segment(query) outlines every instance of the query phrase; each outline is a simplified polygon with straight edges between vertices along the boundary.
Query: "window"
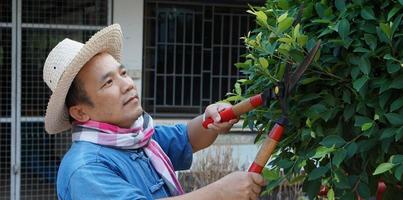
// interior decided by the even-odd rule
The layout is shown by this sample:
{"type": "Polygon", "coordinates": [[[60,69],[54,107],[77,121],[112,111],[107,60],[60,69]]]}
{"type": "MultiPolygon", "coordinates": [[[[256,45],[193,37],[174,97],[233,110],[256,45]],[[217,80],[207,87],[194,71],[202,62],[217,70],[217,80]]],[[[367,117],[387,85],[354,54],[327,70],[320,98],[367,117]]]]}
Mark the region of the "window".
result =
{"type": "Polygon", "coordinates": [[[226,93],[232,90],[233,85],[242,74],[234,67],[234,63],[238,62],[241,55],[245,53],[245,49],[240,37],[246,35],[247,31],[253,26],[253,17],[246,13],[247,6],[240,6],[233,3],[229,4],[210,4],[155,1],[145,1],[144,36],[143,97],[144,109],[156,117],[189,117],[202,112],[206,106],[224,98],[226,93]]]}

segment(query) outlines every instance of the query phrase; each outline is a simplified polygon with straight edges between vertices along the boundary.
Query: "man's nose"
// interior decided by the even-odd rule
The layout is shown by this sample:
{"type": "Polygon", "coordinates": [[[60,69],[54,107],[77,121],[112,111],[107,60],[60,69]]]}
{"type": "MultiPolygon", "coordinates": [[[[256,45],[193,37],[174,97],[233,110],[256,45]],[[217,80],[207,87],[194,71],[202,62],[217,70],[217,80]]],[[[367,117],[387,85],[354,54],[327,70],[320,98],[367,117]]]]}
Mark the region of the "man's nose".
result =
{"type": "Polygon", "coordinates": [[[121,77],[121,87],[122,93],[125,93],[133,89],[136,89],[136,86],[135,88],[134,83],[130,77],[121,77]]]}

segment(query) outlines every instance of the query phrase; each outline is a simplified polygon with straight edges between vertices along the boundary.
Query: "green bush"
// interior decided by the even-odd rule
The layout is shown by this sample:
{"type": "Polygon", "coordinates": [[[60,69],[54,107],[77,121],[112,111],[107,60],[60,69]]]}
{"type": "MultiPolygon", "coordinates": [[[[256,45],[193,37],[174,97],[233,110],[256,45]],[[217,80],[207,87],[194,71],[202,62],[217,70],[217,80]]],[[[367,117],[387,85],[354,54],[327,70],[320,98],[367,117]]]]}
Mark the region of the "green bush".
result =
{"type": "MultiPolygon", "coordinates": [[[[383,199],[391,198],[396,199],[396,195],[403,195],[403,190],[395,185],[401,185],[403,169],[403,62],[403,0],[320,0],[270,0],[262,7],[252,7],[248,12],[256,16],[257,27],[243,38],[248,51],[243,62],[235,65],[244,73],[246,78],[237,81],[234,91],[226,100],[234,103],[261,92],[266,88],[271,87],[284,76],[285,63],[292,63],[294,69],[319,39],[323,42],[320,50],[288,100],[289,109],[288,116],[290,123],[282,140],[279,144],[275,158],[270,164],[271,170],[264,175],[269,181],[267,192],[271,191],[287,178],[289,182],[303,181],[304,190],[311,199],[315,198],[321,185],[329,187],[328,199],[356,199],[358,195],[365,199],[376,194],[378,180],[384,180],[388,187],[383,199]],[[284,170],[286,176],[278,176],[280,169],[284,170]]],[[[274,122],[281,114],[279,102],[273,99],[268,107],[261,107],[244,116],[244,127],[254,128],[261,132],[269,131],[274,122]]]]}

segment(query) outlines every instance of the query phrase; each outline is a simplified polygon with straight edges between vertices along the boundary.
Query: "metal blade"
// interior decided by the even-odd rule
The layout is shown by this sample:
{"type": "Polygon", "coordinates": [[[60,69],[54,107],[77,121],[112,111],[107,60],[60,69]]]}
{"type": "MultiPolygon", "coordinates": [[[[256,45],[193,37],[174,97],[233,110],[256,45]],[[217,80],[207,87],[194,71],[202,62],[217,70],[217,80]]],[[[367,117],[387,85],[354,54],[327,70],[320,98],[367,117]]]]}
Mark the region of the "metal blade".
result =
{"type": "Polygon", "coordinates": [[[294,88],[296,84],[299,80],[304,72],[305,72],[307,68],[312,62],[320,46],[321,42],[322,41],[318,40],[314,48],[312,48],[308,55],[305,58],[301,64],[297,67],[296,71],[292,74],[288,84],[288,92],[289,92],[294,88]]]}

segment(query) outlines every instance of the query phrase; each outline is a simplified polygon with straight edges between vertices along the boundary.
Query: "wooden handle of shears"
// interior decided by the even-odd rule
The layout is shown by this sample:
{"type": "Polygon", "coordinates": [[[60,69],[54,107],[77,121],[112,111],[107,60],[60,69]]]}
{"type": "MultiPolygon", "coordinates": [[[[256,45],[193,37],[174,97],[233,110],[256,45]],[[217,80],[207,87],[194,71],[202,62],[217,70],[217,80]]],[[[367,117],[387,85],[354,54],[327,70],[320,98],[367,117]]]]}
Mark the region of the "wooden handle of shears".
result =
{"type": "Polygon", "coordinates": [[[254,161],[250,167],[248,171],[250,172],[261,173],[264,167],[271,156],[277,145],[281,139],[281,138],[283,134],[286,121],[283,122],[277,122],[271,130],[268,136],[265,140],[258,152],[254,161]]]}
{"type": "MultiPolygon", "coordinates": [[[[221,120],[220,122],[227,122],[233,119],[237,118],[243,114],[248,112],[263,104],[264,102],[264,97],[263,93],[259,93],[261,94],[256,95],[244,100],[241,102],[230,107],[225,109],[219,113],[221,120]]],[[[202,124],[204,128],[207,128],[209,124],[213,123],[215,121],[210,117],[205,120],[202,124]]]]}

